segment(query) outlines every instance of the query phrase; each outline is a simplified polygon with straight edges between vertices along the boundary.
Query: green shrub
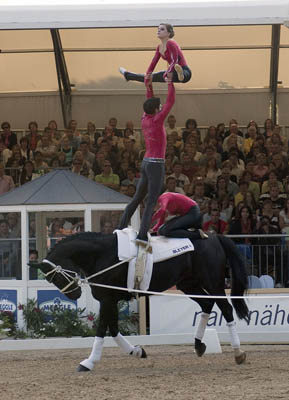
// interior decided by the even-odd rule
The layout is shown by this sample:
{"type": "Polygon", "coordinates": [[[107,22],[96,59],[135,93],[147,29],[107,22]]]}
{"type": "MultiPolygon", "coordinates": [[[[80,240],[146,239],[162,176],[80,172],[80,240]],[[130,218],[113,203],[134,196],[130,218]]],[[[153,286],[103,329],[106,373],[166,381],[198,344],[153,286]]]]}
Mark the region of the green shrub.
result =
{"type": "MultiPolygon", "coordinates": [[[[29,299],[26,305],[20,305],[19,309],[23,311],[23,315],[27,330],[27,336],[32,338],[49,337],[62,337],[83,336],[81,337],[95,336],[98,323],[98,317],[93,313],[86,314],[84,309],[71,310],[67,309],[64,310],[56,307],[53,312],[44,311],[39,308],[35,299],[29,299]]],[[[119,331],[124,335],[136,335],[138,332],[138,314],[134,313],[128,313],[128,302],[122,300],[119,304],[119,331]]],[[[14,332],[14,336],[19,338],[24,335],[24,331],[19,331],[14,332]]]]}
{"type": "Polygon", "coordinates": [[[13,313],[8,311],[1,311],[0,314],[0,335],[3,336],[11,336],[15,333],[16,329],[16,326],[13,313]]]}

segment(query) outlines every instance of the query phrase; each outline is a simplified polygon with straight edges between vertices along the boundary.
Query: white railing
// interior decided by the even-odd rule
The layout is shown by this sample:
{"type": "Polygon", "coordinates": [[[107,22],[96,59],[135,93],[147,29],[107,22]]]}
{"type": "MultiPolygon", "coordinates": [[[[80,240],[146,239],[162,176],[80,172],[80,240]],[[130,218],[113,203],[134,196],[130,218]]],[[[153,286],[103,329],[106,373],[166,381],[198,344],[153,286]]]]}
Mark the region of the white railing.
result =
{"type": "Polygon", "coordinates": [[[251,235],[226,235],[234,240],[242,255],[242,257],[245,263],[248,275],[251,275],[259,277],[263,275],[270,275],[274,280],[276,286],[287,287],[289,284],[289,235],[283,234],[271,234],[265,235],[253,234],[251,235]]]}

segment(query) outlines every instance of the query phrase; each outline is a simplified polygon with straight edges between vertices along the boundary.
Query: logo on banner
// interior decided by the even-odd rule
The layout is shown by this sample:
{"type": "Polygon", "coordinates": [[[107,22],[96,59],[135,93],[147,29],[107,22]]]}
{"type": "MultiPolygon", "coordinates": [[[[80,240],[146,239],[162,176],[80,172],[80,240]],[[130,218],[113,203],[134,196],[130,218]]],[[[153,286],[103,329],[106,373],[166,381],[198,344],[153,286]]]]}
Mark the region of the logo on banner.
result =
{"type": "Polygon", "coordinates": [[[17,308],[17,305],[13,302],[9,300],[8,296],[3,295],[3,296],[0,297],[0,312],[12,312],[12,313],[16,312],[17,308]]]}
{"type": "Polygon", "coordinates": [[[9,312],[13,313],[15,321],[17,321],[17,290],[10,290],[6,289],[4,290],[0,290],[0,312],[9,312]]]}
{"type": "Polygon", "coordinates": [[[38,291],[38,305],[41,310],[47,312],[51,312],[59,310],[63,311],[66,310],[76,310],[77,308],[77,302],[69,299],[58,291],[38,291]]]}
{"type": "Polygon", "coordinates": [[[58,297],[57,297],[53,299],[39,304],[39,308],[43,311],[48,312],[52,312],[58,310],[76,310],[76,304],[73,303],[69,301],[63,300],[58,297]]]}

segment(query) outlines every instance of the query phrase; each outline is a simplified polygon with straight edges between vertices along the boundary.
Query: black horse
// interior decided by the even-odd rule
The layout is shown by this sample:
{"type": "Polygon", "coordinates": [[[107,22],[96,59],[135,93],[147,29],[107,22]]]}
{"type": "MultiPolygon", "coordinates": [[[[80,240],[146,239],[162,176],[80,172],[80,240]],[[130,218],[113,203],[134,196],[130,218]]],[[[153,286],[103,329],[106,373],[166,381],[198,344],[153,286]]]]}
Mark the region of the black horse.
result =
{"type": "MultiPolygon", "coordinates": [[[[195,251],[186,253],[154,265],[149,291],[162,292],[175,285],[186,294],[192,294],[191,299],[196,301],[202,309],[201,317],[195,337],[195,350],[198,356],[202,356],[206,350],[206,346],[202,341],[210,314],[215,302],[220,309],[227,323],[233,348],[235,353],[235,361],[239,364],[245,360],[246,354],[240,350],[240,342],[235,326],[232,307],[226,298],[215,299],[209,298],[194,298],[194,294],[199,295],[224,296],[225,269],[228,260],[230,265],[232,278],[231,296],[243,296],[247,288],[247,276],[242,258],[233,241],[223,235],[211,235],[209,239],[194,241],[195,251]]],[[[46,279],[54,284],[71,299],[76,300],[81,296],[81,288],[75,274],[83,274],[88,277],[118,263],[118,246],[116,234],[107,235],[91,232],[86,232],[69,236],[58,243],[41,263],[36,265],[46,275],[46,279]]],[[[88,371],[92,369],[95,362],[100,360],[104,337],[108,328],[111,335],[119,346],[127,353],[142,358],[147,357],[145,352],[140,346],[132,346],[118,331],[118,310],[117,305],[119,300],[130,300],[134,294],[130,292],[96,286],[91,286],[92,296],[100,302],[100,310],[99,323],[92,351],[89,358],[80,363],[78,371],[88,371]]],[[[94,283],[126,288],[127,282],[128,264],[127,262],[98,275],[88,281],[94,283]]],[[[239,319],[249,320],[249,311],[243,298],[231,300],[239,319]]]]}

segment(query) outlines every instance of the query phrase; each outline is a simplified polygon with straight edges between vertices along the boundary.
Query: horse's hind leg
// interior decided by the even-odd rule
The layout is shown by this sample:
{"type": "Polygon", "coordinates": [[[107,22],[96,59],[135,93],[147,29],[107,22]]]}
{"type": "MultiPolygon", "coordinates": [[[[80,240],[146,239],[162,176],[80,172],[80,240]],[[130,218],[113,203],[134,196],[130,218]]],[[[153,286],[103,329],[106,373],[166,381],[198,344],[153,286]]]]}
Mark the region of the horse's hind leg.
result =
{"type": "MultiPolygon", "coordinates": [[[[210,314],[214,304],[214,301],[207,299],[195,299],[195,300],[200,306],[202,310],[202,312],[200,316],[200,320],[196,331],[195,338],[195,350],[196,354],[200,357],[204,354],[206,350],[206,346],[204,342],[202,342],[205,332],[210,314]]],[[[206,294],[206,293],[202,291],[203,292],[197,293],[200,294],[206,294]]]]}
{"type": "Polygon", "coordinates": [[[202,312],[200,320],[195,336],[195,351],[198,357],[199,356],[200,357],[205,353],[206,349],[206,344],[202,342],[202,340],[204,336],[206,327],[208,322],[209,316],[211,314],[209,314],[202,312]]]}
{"type": "MultiPolygon", "coordinates": [[[[231,342],[231,345],[234,351],[235,358],[235,362],[238,364],[242,364],[246,359],[246,354],[245,352],[241,350],[240,341],[240,339],[238,333],[236,329],[236,322],[234,321],[233,314],[233,309],[230,303],[225,299],[219,299],[221,300],[216,300],[216,302],[222,313],[227,323],[227,325],[231,342]]],[[[221,294],[221,295],[225,295],[225,292],[221,294]]]]}
{"type": "MultiPolygon", "coordinates": [[[[197,302],[200,306],[202,310],[199,323],[196,331],[195,338],[195,350],[196,354],[200,357],[204,354],[206,350],[206,346],[204,342],[202,342],[205,332],[210,313],[212,309],[214,304],[214,300],[207,298],[197,298],[191,297],[191,299],[197,302]]],[[[186,294],[191,294],[207,296],[207,292],[206,292],[201,288],[192,288],[190,283],[185,280],[178,284],[178,288],[186,294]]]]}
{"type": "Polygon", "coordinates": [[[246,359],[246,353],[240,349],[240,341],[239,336],[236,329],[236,322],[234,321],[231,322],[227,324],[231,341],[231,344],[234,351],[235,357],[235,362],[238,364],[242,364],[246,359]]]}

